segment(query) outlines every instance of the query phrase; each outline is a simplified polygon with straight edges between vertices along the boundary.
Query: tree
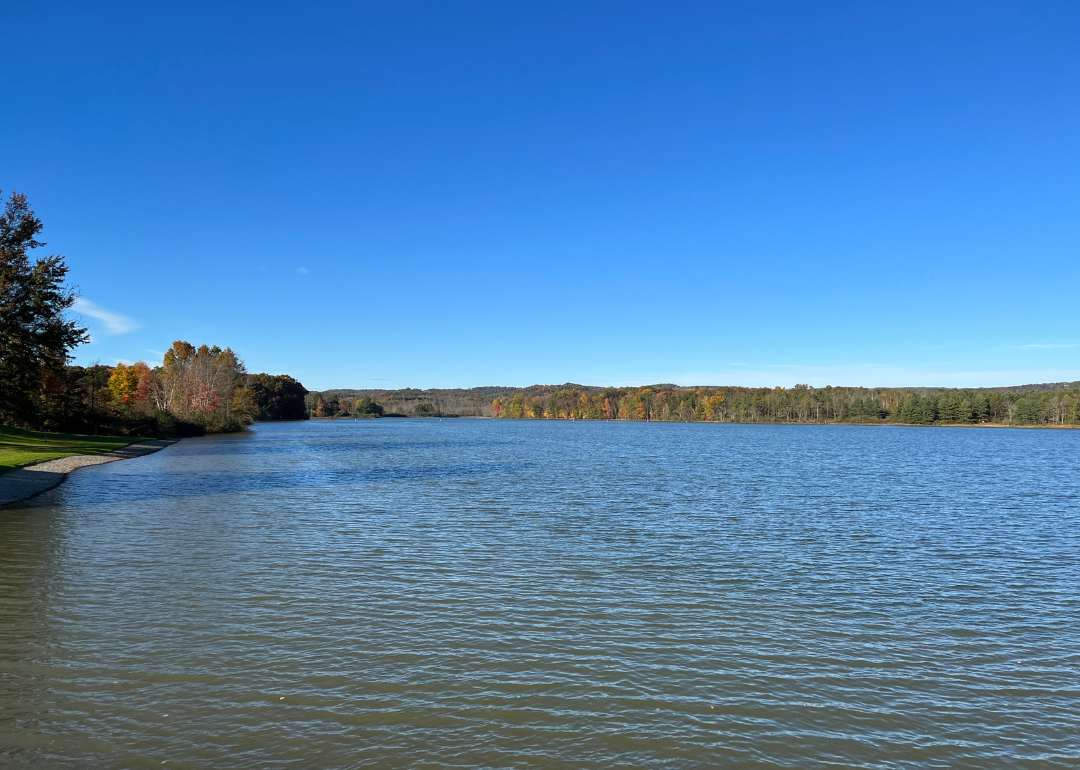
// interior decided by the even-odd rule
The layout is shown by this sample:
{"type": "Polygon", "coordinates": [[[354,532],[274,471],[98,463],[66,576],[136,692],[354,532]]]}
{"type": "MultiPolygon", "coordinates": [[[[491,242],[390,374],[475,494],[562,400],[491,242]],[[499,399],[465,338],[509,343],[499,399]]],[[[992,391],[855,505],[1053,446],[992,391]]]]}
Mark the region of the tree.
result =
{"type": "Polygon", "coordinates": [[[120,408],[129,412],[133,410],[135,399],[139,384],[138,373],[134,367],[119,363],[115,368],[108,381],[108,385],[114,403],[120,408]]]}
{"type": "Polygon", "coordinates": [[[717,393],[710,396],[707,400],[703,402],[705,406],[705,419],[711,421],[718,421],[723,419],[722,408],[725,400],[723,394],[717,393]]]}
{"type": "Polygon", "coordinates": [[[68,269],[63,256],[54,255],[31,261],[28,251],[45,245],[36,239],[43,226],[22,194],[12,193],[6,202],[0,220],[0,421],[31,426],[47,416],[47,402],[43,389],[48,374],[59,375],[69,361],[72,349],[88,340],[86,329],[64,317],[64,313],[74,305],[77,293],[65,283],[68,269]]]}
{"type": "Polygon", "coordinates": [[[256,400],[254,391],[250,388],[246,387],[238,387],[234,389],[230,402],[230,414],[244,424],[248,424],[256,419],[259,414],[259,407],[256,400]]]}
{"type": "Polygon", "coordinates": [[[359,417],[379,417],[383,415],[384,411],[383,407],[373,401],[370,397],[364,396],[354,401],[352,405],[352,414],[359,417]]]}
{"type": "Polygon", "coordinates": [[[137,379],[137,386],[134,399],[135,410],[148,414],[153,412],[155,407],[154,396],[157,390],[157,377],[155,373],[145,362],[139,361],[131,367],[137,379]]]}
{"type": "Polygon", "coordinates": [[[990,416],[990,402],[986,395],[981,393],[976,393],[971,400],[971,409],[972,417],[975,422],[985,422],[989,420],[990,416]]]}
{"type": "Polygon", "coordinates": [[[246,384],[247,376],[243,363],[231,349],[204,345],[196,348],[186,341],[176,341],[165,354],[158,378],[155,400],[164,404],[166,409],[180,419],[192,422],[208,430],[226,430],[249,424],[254,416],[254,394],[244,395],[238,400],[234,398],[236,390],[246,384]],[[234,413],[234,403],[240,409],[240,413],[234,413]]]}
{"type": "Polygon", "coordinates": [[[184,341],[175,341],[166,352],[163,358],[162,374],[163,384],[161,398],[164,409],[178,414],[186,412],[192,395],[188,392],[189,384],[188,373],[195,356],[195,347],[184,341]]]}
{"type": "Polygon", "coordinates": [[[305,397],[309,393],[301,383],[287,375],[273,375],[262,373],[248,376],[247,385],[253,392],[258,409],[257,420],[298,420],[309,419],[305,406],[305,397]]]}

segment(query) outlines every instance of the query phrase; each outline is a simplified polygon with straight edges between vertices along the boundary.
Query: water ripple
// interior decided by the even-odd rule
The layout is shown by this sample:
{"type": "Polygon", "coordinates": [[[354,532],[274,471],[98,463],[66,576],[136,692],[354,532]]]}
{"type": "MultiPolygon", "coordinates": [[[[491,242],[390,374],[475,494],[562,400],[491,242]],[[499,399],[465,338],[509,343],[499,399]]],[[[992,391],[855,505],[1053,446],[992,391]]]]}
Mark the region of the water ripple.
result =
{"type": "Polygon", "coordinates": [[[380,767],[767,768],[1080,767],[1080,432],[954,429],[384,420],[263,425],[244,435],[188,440],[150,457],[86,469],[29,505],[0,512],[0,764],[6,767],[380,767]]]}

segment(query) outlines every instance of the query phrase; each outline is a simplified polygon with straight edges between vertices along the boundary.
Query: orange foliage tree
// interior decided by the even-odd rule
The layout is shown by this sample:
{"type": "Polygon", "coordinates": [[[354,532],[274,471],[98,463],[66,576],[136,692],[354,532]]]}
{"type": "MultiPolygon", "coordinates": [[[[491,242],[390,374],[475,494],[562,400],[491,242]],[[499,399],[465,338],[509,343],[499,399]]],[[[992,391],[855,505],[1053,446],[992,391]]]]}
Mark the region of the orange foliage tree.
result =
{"type": "Polygon", "coordinates": [[[135,367],[119,363],[115,368],[109,379],[108,386],[115,404],[130,411],[134,406],[140,380],[135,367]]]}

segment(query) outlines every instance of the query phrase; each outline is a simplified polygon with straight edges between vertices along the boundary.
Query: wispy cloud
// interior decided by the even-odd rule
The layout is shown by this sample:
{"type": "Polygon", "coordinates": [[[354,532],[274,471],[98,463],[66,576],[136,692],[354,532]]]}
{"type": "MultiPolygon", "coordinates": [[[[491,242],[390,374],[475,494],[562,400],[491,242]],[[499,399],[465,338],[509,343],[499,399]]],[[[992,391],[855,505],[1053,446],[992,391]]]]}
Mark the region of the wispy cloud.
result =
{"type": "Polygon", "coordinates": [[[135,320],[123,315],[109,311],[84,298],[76,298],[73,308],[76,312],[96,319],[102,322],[106,334],[113,335],[123,334],[131,332],[138,328],[138,324],[135,320]]]}
{"type": "Polygon", "coordinates": [[[112,358],[113,361],[118,364],[123,364],[130,367],[134,362],[130,360],[121,358],[112,358]]]}
{"type": "Polygon", "coordinates": [[[163,359],[165,355],[165,352],[151,349],[145,349],[149,352],[153,354],[158,358],[163,359]]]}
{"type": "Polygon", "coordinates": [[[308,274],[308,269],[304,267],[299,267],[298,269],[297,267],[297,272],[301,274],[308,274]]]}
{"type": "Polygon", "coordinates": [[[1018,346],[1019,348],[1026,349],[1052,349],[1077,347],[1077,343],[1039,343],[1035,344],[1027,344],[1018,346]]]}

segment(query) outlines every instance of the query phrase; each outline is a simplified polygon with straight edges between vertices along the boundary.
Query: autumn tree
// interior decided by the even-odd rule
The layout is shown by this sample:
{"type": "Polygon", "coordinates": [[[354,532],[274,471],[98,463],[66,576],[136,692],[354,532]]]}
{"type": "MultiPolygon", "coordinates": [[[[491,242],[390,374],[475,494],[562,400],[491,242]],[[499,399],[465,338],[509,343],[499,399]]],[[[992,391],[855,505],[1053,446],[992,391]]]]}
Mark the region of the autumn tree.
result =
{"type": "Polygon", "coordinates": [[[135,407],[138,411],[149,414],[155,410],[154,395],[157,390],[157,377],[155,373],[145,362],[139,361],[131,367],[137,379],[137,385],[134,400],[135,407]]]}
{"type": "Polygon", "coordinates": [[[711,421],[719,421],[723,419],[723,415],[722,408],[725,401],[725,396],[721,393],[714,393],[703,402],[705,407],[704,409],[705,419],[711,421]]]}
{"type": "Polygon", "coordinates": [[[131,411],[134,406],[135,399],[139,384],[138,375],[133,366],[129,366],[119,362],[109,378],[108,385],[114,404],[126,411],[131,411]]]}
{"type": "Polygon", "coordinates": [[[246,387],[247,375],[243,363],[231,349],[204,345],[196,348],[186,341],[176,341],[165,354],[156,387],[157,398],[166,406],[167,410],[183,420],[188,420],[209,429],[223,429],[229,425],[242,425],[250,423],[259,412],[254,392],[246,387]],[[247,391],[238,394],[237,389],[247,391]]]}

